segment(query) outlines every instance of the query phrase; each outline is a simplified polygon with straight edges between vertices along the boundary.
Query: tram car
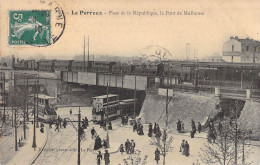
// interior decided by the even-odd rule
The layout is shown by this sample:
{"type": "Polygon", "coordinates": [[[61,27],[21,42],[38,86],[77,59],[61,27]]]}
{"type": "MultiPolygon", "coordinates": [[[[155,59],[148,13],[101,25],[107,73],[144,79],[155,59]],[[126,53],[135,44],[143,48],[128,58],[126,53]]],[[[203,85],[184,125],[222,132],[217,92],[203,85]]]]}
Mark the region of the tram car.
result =
{"type": "Polygon", "coordinates": [[[93,106],[92,113],[92,118],[93,122],[98,123],[105,120],[106,119],[110,120],[114,118],[116,118],[120,116],[119,101],[119,95],[113,94],[107,94],[109,95],[105,95],[94,97],[92,99],[92,108],[93,106]],[[106,115],[107,113],[107,117],[106,115]]]}
{"type": "Polygon", "coordinates": [[[119,107],[121,111],[121,115],[125,115],[132,116],[134,113],[134,105],[136,106],[136,110],[140,108],[139,105],[139,103],[137,99],[136,100],[134,99],[127,99],[123,100],[120,100],[119,105],[119,107]]]}
{"type": "Polygon", "coordinates": [[[57,98],[42,94],[38,94],[38,117],[40,121],[48,122],[53,121],[55,121],[57,119],[56,106],[57,102],[57,98]]]}

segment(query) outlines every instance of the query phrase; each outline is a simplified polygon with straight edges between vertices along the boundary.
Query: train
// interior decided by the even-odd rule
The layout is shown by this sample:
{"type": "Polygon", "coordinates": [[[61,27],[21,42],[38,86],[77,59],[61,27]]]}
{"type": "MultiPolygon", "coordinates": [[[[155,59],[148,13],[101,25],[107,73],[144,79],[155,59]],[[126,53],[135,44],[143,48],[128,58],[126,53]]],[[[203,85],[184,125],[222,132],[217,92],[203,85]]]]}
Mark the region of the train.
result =
{"type": "MultiPolygon", "coordinates": [[[[199,85],[209,85],[216,86],[214,85],[225,86],[227,83],[227,86],[239,86],[239,82],[240,84],[242,78],[247,89],[250,85],[250,88],[259,89],[260,87],[260,64],[244,63],[211,62],[183,61],[164,61],[142,62],[127,63],[119,62],[97,61],[90,61],[86,62],[73,60],[38,60],[40,61],[32,60],[13,60],[13,68],[16,70],[35,70],[49,72],[53,72],[58,71],[75,73],[76,72],[82,73],[83,72],[90,72],[106,74],[125,75],[136,75],[145,76],[164,77],[168,76],[177,78],[180,84],[187,82],[195,84],[195,80],[199,85]]],[[[162,79],[159,81],[166,81],[166,79],[162,79]]]]}
{"type": "MultiPolygon", "coordinates": [[[[166,64],[163,62],[140,62],[130,63],[115,62],[99,61],[90,61],[86,62],[73,60],[38,60],[40,61],[32,60],[19,60],[19,58],[16,62],[14,58],[13,66],[14,70],[29,70],[40,71],[53,72],[57,71],[78,72],[89,72],[102,73],[125,74],[131,74],[151,76],[161,76],[166,74],[163,66],[166,64]]],[[[188,76],[190,72],[190,68],[181,69],[179,65],[174,65],[176,70],[172,69],[170,70],[171,74],[176,76],[184,73],[188,76]]]]}

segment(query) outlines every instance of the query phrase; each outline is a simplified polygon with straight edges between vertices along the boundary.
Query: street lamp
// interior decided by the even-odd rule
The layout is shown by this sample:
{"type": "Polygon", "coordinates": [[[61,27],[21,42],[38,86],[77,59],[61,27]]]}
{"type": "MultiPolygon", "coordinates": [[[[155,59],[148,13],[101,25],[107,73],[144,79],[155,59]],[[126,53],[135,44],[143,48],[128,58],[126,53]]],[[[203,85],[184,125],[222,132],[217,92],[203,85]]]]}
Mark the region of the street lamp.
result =
{"type": "MultiPolygon", "coordinates": [[[[35,103],[36,99],[35,101],[36,97],[35,94],[36,96],[36,91],[34,91],[34,123],[33,121],[34,127],[34,128],[33,132],[34,130],[33,135],[33,142],[32,147],[35,148],[36,148],[36,132],[35,127],[36,127],[35,123],[36,119],[36,109],[35,105],[36,107],[35,103]]],[[[36,88],[36,81],[35,83],[35,90],[36,88]]]]}

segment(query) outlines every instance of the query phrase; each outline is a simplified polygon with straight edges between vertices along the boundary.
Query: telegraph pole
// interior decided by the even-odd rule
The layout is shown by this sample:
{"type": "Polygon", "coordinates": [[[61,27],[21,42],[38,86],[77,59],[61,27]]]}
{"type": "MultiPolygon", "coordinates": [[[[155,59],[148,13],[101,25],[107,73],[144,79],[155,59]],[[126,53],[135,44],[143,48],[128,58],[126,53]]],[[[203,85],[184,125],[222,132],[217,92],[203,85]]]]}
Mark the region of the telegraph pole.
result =
{"type": "Polygon", "coordinates": [[[169,70],[170,66],[168,61],[168,68],[167,83],[166,98],[166,127],[164,131],[164,140],[163,138],[164,142],[164,146],[163,161],[163,165],[165,165],[166,150],[166,142],[167,136],[166,131],[168,127],[168,97],[169,83],[169,70]]]}
{"type": "Polygon", "coordinates": [[[80,106],[79,108],[78,121],[78,163],[76,164],[80,165],[80,150],[81,146],[80,148],[80,140],[81,142],[80,137],[81,124],[80,126],[81,119],[81,115],[80,106]]]}
{"type": "Polygon", "coordinates": [[[15,130],[15,151],[18,151],[17,138],[17,119],[16,118],[17,114],[16,113],[17,113],[17,109],[15,108],[15,126],[14,124],[15,130]]]}
{"type": "MultiPolygon", "coordinates": [[[[23,120],[24,124],[23,122],[24,135],[24,139],[26,139],[26,98],[22,98],[24,99],[23,112],[23,118],[24,118],[23,120]]],[[[24,81],[25,83],[25,78],[24,81]]],[[[24,90],[24,92],[25,92],[25,91],[24,90]]]]}
{"type": "Polygon", "coordinates": [[[3,90],[3,96],[4,100],[3,98],[4,108],[3,121],[4,125],[6,121],[5,110],[6,102],[6,98],[5,85],[5,71],[3,75],[4,77],[3,90]]]}
{"type": "Polygon", "coordinates": [[[136,64],[135,66],[135,84],[134,97],[134,120],[136,117],[136,64]]]}
{"type": "MultiPolygon", "coordinates": [[[[33,135],[33,142],[32,147],[35,148],[36,146],[36,132],[35,127],[36,127],[35,123],[36,119],[36,106],[35,108],[36,104],[35,106],[36,96],[36,92],[35,90],[34,92],[34,123],[33,121],[34,127],[34,128],[33,132],[34,130],[33,135]]],[[[35,89],[36,91],[36,81],[35,83],[34,87],[35,85],[35,89]]]]}
{"type": "Polygon", "coordinates": [[[88,37],[88,61],[87,65],[88,63],[87,67],[87,71],[89,71],[89,35],[88,37]]]}
{"type": "Polygon", "coordinates": [[[39,86],[39,80],[37,75],[37,82],[36,91],[37,89],[36,94],[37,94],[36,97],[36,104],[37,108],[36,106],[37,110],[37,123],[36,128],[39,128],[39,126],[38,119],[39,121],[38,115],[39,111],[38,113],[39,106],[38,105],[38,98],[39,88],[38,90],[39,86]]]}
{"type": "Polygon", "coordinates": [[[28,96],[29,92],[28,89],[29,91],[28,84],[28,76],[26,79],[26,108],[27,120],[29,120],[29,113],[28,100],[28,96]]]}
{"type": "Polygon", "coordinates": [[[108,149],[110,145],[109,144],[109,138],[108,125],[109,122],[108,117],[108,91],[109,93],[108,85],[108,81],[107,84],[107,102],[106,115],[107,120],[106,123],[107,137],[107,143],[108,149]]]}
{"type": "Polygon", "coordinates": [[[85,34],[84,37],[84,46],[83,50],[84,48],[83,52],[83,56],[84,68],[84,73],[86,71],[85,60],[85,34]]]}

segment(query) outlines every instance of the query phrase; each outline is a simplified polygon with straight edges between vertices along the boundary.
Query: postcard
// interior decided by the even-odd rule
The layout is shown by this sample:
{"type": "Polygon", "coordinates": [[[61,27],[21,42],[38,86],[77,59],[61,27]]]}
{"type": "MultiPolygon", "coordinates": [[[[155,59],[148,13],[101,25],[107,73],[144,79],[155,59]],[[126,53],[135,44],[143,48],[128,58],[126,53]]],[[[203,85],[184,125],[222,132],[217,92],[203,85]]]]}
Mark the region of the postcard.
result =
{"type": "Polygon", "coordinates": [[[97,1],[85,0],[0,0],[0,7],[0,134],[0,165],[50,165],[54,164],[67,165],[81,164],[94,165],[205,165],[234,165],[260,165],[260,46],[260,6],[257,0],[226,1],[222,0],[167,0],[163,1],[155,0],[144,1],[102,0],[97,1]]]}

